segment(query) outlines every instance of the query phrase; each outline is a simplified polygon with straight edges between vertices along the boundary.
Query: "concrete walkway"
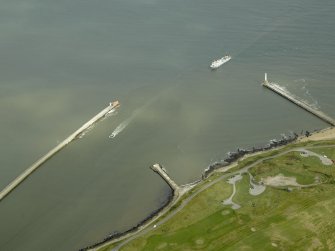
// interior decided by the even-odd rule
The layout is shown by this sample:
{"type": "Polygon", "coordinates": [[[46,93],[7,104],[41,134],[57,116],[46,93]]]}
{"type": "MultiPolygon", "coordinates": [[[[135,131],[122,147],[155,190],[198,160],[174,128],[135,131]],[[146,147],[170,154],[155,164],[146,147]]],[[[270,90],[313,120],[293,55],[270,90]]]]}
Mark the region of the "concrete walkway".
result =
{"type": "Polygon", "coordinates": [[[319,158],[322,163],[322,164],[327,165],[332,165],[333,163],[331,159],[330,159],[326,156],[321,155],[311,151],[304,148],[298,148],[297,151],[300,152],[301,156],[306,157],[314,156],[319,158]]]}
{"type": "Polygon", "coordinates": [[[230,197],[227,199],[223,201],[223,205],[231,205],[231,208],[235,210],[240,208],[241,206],[233,201],[233,197],[235,196],[236,192],[236,182],[242,180],[243,178],[241,174],[237,174],[229,178],[227,182],[232,185],[233,185],[233,191],[230,197]]]}

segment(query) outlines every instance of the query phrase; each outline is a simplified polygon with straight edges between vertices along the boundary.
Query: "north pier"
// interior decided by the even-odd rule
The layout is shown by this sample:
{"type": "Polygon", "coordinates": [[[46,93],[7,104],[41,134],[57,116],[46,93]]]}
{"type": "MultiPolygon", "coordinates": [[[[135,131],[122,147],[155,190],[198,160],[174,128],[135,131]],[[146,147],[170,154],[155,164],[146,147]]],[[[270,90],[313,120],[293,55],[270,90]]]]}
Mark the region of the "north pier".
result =
{"type": "Polygon", "coordinates": [[[117,101],[113,101],[109,105],[96,115],[77,130],[63,141],[34,163],[27,169],[22,173],[8,185],[0,192],[0,202],[4,198],[11,192],[27,178],[43,164],[49,159],[62,149],[92,125],[97,122],[104,117],[107,113],[111,112],[120,106],[120,103],[117,101]]]}
{"type": "Polygon", "coordinates": [[[269,82],[267,78],[267,73],[265,73],[265,77],[264,81],[262,85],[273,91],[283,97],[287,99],[298,106],[309,112],[320,119],[329,124],[332,126],[335,126],[335,120],[324,113],[314,108],[303,100],[287,92],[282,88],[275,83],[269,82]]]}
{"type": "Polygon", "coordinates": [[[158,173],[166,182],[171,188],[174,192],[175,195],[179,190],[181,188],[171,179],[164,168],[159,164],[155,164],[150,167],[153,171],[154,171],[158,173]]]}

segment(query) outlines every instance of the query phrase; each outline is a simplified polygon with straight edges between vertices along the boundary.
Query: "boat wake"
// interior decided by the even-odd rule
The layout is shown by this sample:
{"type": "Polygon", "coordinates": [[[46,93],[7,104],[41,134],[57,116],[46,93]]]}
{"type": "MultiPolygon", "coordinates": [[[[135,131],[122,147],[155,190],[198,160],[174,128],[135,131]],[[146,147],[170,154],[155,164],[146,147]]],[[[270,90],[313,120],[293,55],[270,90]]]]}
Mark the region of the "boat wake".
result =
{"type": "MultiPolygon", "coordinates": [[[[151,99],[146,103],[142,106],[134,110],[130,117],[125,120],[117,126],[114,130],[108,137],[111,139],[115,138],[118,134],[122,132],[131,122],[132,120],[140,114],[144,112],[145,108],[146,109],[156,101],[159,99],[160,95],[157,95],[151,99]]],[[[117,114],[117,113],[112,110],[109,115],[109,116],[117,114]]]]}
{"type": "Polygon", "coordinates": [[[302,88],[302,89],[304,92],[305,97],[309,100],[310,100],[309,102],[312,107],[317,110],[321,109],[320,108],[320,106],[317,100],[314,98],[306,87],[306,86],[305,84],[302,88]]]}
{"type": "Polygon", "coordinates": [[[298,88],[298,92],[299,91],[301,90],[304,97],[304,102],[307,103],[313,108],[317,110],[321,109],[320,108],[320,106],[317,100],[313,97],[308,88],[308,82],[306,79],[302,78],[294,81],[298,88]]]}
{"type": "Polygon", "coordinates": [[[113,134],[109,135],[109,138],[114,138],[120,133],[128,126],[131,121],[133,117],[131,117],[129,118],[118,125],[112,133],[113,134]]]}
{"type": "MultiPolygon", "coordinates": [[[[302,102],[316,110],[319,110],[320,108],[318,101],[311,95],[309,91],[306,87],[308,85],[304,84],[302,87],[303,92],[304,90],[304,98],[302,98],[290,92],[286,87],[278,85],[279,84],[273,83],[274,86],[284,92],[288,95],[293,97],[298,100],[302,101],[302,102]]],[[[300,82],[304,83],[306,82],[305,79],[300,79],[295,81],[296,82],[300,82]]]]}

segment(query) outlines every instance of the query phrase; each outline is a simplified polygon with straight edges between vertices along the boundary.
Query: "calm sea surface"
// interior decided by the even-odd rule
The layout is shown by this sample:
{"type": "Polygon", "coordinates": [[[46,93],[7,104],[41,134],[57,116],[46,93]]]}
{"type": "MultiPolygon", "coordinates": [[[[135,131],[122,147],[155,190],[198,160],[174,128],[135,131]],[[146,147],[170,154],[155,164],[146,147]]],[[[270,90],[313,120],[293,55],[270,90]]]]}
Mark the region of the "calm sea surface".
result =
{"type": "Polygon", "coordinates": [[[117,113],[100,122],[82,138],[72,143],[49,161],[0,203],[0,250],[75,250],[100,240],[112,232],[127,230],[165,202],[170,190],[160,177],[148,168],[156,162],[163,164],[171,175],[179,184],[196,180],[210,163],[224,158],[227,152],[238,148],[264,145],[271,139],[292,132],[325,128],[326,124],[261,86],[264,72],[268,72],[270,80],[277,82],[288,90],[306,100],[331,116],[335,118],[335,32],[335,1],[295,0],[288,1],[266,0],[209,0],[205,1],[191,0],[108,0],[97,1],[75,0],[5,0],[0,2],[0,188],[4,187],[31,164],[107,105],[112,100],[120,100],[121,106],[117,113]],[[211,61],[226,54],[231,54],[234,59],[213,73],[208,67],[211,61]],[[107,137],[116,129],[116,138],[107,137]]]}

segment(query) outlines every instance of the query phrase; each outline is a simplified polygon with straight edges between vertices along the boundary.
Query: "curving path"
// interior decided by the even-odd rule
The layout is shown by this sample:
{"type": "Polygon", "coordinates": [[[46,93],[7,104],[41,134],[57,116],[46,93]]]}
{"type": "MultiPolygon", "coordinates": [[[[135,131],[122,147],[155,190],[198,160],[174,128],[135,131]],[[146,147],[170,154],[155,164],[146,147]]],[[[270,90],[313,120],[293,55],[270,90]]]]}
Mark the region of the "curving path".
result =
{"type": "Polygon", "coordinates": [[[323,156],[314,152],[308,150],[304,148],[300,148],[297,150],[301,152],[301,156],[305,157],[314,156],[319,158],[321,162],[325,165],[331,165],[333,164],[332,160],[327,157],[328,156],[323,156]]]}
{"type": "Polygon", "coordinates": [[[236,182],[242,180],[243,178],[241,174],[237,174],[237,175],[231,177],[228,181],[229,184],[233,185],[233,191],[230,197],[227,199],[223,201],[223,205],[231,205],[231,208],[235,210],[240,208],[241,206],[233,201],[233,197],[235,196],[236,192],[236,182]]]}

